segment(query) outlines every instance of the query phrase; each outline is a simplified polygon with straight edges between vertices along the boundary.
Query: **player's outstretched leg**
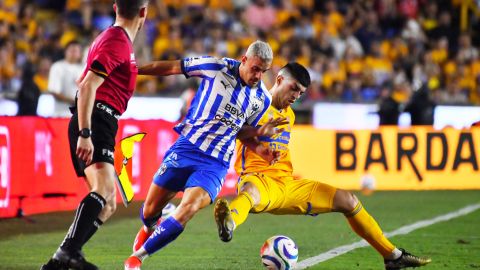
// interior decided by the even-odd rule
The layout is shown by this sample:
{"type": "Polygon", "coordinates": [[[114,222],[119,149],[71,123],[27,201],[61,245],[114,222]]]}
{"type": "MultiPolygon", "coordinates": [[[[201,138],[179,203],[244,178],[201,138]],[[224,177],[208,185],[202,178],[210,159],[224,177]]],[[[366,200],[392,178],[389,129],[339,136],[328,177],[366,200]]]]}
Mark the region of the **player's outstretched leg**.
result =
{"type": "Polygon", "coordinates": [[[389,270],[401,269],[409,267],[417,267],[425,265],[429,263],[432,259],[425,257],[419,257],[411,254],[402,249],[397,248],[388,238],[386,238],[377,222],[366,210],[356,196],[350,192],[339,189],[335,193],[333,210],[343,212],[351,226],[354,232],[355,232],[364,239],[383,256],[384,260],[385,268],[389,270]]]}
{"type": "Polygon", "coordinates": [[[385,267],[386,270],[393,270],[406,268],[411,267],[418,267],[426,265],[431,262],[431,259],[427,257],[419,257],[409,253],[403,249],[401,248],[400,248],[398,249],[402,251],[402,255],[397,259],[393,260],[389,260],[385,259],[384,261],[385,267]]]}
{"type": "Polygon", "coordinates": [[[234,226],[234,222],[231,215],[231,211],[227,200],[222,198],[217,201],[214,208],[214,215],[218,230],[219,237],[222,241],[227,242],[231,241],[233,234],[234,226]]]}

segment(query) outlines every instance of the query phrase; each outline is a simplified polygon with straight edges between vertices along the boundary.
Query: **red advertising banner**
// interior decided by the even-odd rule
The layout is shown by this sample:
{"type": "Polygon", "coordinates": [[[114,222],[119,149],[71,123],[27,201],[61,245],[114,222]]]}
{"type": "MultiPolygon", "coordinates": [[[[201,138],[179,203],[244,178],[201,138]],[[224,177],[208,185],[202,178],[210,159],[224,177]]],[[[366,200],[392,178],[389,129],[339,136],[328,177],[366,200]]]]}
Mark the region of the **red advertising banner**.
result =
{"type": "MultiPolygon", "coordinates": [[[[68,119],[28,117],[0,117],[0,217],[14,217],[18,215],[28,215],[53,211],[69,210],[74,209],[88,191],[86,185],[81,178],[76,177],[71,161],[67,133],[68,119]]],[[[174,123],[161,120],[134,120],[128,119],[119,121],[119,127],[117,135],[117,141],[132,134],[142,132],[148,133],[140,144],[136,142],[131,167],[132,183],[135,194],[134,200],[143,200],[149,188],[153,175],[160,165],[164,154],[174,142],[178,136],[173,130],[174,123]]],[[[230,170],[221,193],[223,195],[235,192],[236,176],[234,172],[230,170]]],[[[121,197],[117,193],[117,200],[121,202],[121,197]]]]}

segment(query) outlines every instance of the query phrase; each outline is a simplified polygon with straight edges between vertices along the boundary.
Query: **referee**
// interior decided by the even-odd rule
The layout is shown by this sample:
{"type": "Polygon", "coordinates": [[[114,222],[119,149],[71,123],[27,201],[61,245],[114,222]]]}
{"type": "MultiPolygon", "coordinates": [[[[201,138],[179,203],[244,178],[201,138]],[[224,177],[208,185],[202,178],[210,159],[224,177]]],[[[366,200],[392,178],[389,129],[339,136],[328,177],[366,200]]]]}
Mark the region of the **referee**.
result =
{"type": "Polygon", "coordinates": [[[116,15],[115,23],[96,38],[88,50],[87,66],[78,81],[79,85],[76,104],[68,128],[71,158],[77,175],[85,179],[90,191],[79,204],[73,221],[64,240],[49,261],[40,269],[45,270],[57,269],[62,270],[72,269],[83,270],[98,269],[95,265],[86,261],[81,250],[83,245],[90,239],[97,230],[114,212],[116,207],[115,188],[114,152],[115,138],[118,126],[118,119],[126,109],[128,101],[133,94],[138,71],[132,43],[138,31],[144,24],[147,12],[148,0],[115,0],[114,8],[116,15]]]}

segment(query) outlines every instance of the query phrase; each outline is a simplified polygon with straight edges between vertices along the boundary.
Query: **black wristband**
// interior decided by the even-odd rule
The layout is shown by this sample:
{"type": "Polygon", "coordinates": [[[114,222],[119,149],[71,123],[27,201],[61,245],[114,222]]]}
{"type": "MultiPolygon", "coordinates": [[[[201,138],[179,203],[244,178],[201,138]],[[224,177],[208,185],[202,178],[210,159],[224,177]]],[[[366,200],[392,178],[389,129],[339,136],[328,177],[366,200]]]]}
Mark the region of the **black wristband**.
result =
{"type": "Polygon", "coordinates": [[[91,137],[92,133],[91,129],[87,128],[84,128],[80,130],[78,134],[79,136],[83,138],[87,138],[91,137]]]}

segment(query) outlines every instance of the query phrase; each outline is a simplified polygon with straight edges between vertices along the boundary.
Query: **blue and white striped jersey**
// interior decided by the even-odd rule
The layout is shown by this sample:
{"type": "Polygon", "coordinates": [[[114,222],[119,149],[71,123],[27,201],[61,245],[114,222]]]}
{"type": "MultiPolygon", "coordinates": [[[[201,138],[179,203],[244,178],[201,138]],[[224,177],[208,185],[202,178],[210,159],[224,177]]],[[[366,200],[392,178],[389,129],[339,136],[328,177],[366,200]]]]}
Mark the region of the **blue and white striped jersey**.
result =
{"type": "Polygon", "coordinates": [[[271,96],[261,80],[254,88],[242,84],[239,73],[240,61],[227,58],[219,59],[205,56],[201,57],[184,58],[181,62],[182,70],[186,77],[197,76],[203,78],[184,120],[173,129],[205,153],[228,164],[235,148],[236,135],[244,123],[255,127],[271,103],[271,96]]]}

